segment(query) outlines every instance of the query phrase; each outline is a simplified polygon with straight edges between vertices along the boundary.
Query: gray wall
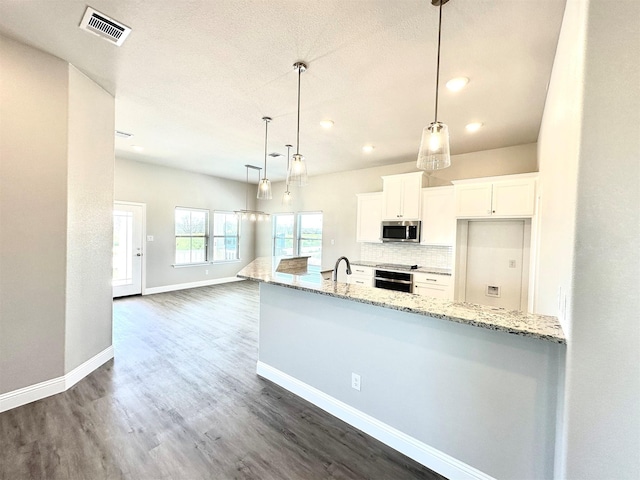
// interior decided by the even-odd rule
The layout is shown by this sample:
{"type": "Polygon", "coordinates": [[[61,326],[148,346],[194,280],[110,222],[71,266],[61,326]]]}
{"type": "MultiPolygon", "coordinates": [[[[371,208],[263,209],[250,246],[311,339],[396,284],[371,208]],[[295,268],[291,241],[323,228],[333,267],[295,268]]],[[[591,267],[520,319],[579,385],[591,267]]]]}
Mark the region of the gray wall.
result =
{"type": "Polygon", "coordinates": [[[399,430],[424,443],[498,479],[552,479],[553,467],[557,379],[560,357],[564,355],[564,346],[543,341],[383,308],[317,294],[260,283],[260,317],[259,360],[399,430]],[[351,388],[351,372],[361,375],[361,392],[351,388]]]}
{"type": "MultiPolygon", "coordinates": [[[[555,164],[567,161],[577,166],[576,189],[569,194],[575,197],[575,234],[563,229],[548,241],[544,255],[556,248],[571,254],[569,268],[563,265],[556,272],[550,264],[540,277],[560,276],[561,285],[568,285],[566,323],[568,332],[566,403],[564,418],[564,463],[560,477],[574,479],[640,479],[640,348],[639,297],[640,273],[640,89],[640,37],[638,33],[640,3],[634,0],[616,2],[615,7],[603,0],[590,0],[583,2],[568,1],[560,44],[550,89],[559,89],[553,109],[545,112],[545,121],[549,123],[548,132],[541,136],[540,143],[552,142],[541,162],[541,174],[550,169],[560,176],[564,168],[555,164]],[[568,151],[573,152],[567,159],[561,154],[568,151]],[[553,124],[555,118],[563,119],[557,126],[553,124]],[[570,103],[563,103],[566,94],[570,103]]],[[[562,199],[560,184],[551,192],[562,199]]],[[[546,182],[543,191],[549,194],[546,182]]]]}
{"type": "Polygon", "coordinates": [[[60,376],[64,374],[64,345],[67,197],[67,133],[68,63],[24,45],[0,36],[0,120],[0,394],[60,376]]]}
{"type": "Polygon", "coordinates": [[[1,81],[0,96],[0,226],[0,394],[62,376],[111,345],[111,201],[113,178],[113,134],[114,100],[66,62],[12,40],[0,37],[1,81]]]}
{"type": "MultiPolygon", "coordinates": [[[[273,199],[269,201],[258,201],[259,209],[272,213],[287,211],[323,211],[323,252],[322,265],[323,269],[332,269],[338,256],[345,255],[352,259],[360,259],[360,244],[355,242],[356,232],[356,193],[361,193],[382,191],[382,176],[417,171],[414,159],[410,162],[310,177],[308,186],[292,189],[294,200],[289,210],[280,205],[285,183],[280,182],[273,184],[273,199]]],[[[430,186],[449,184],[451,180],[458,179],[531,172],[537,170],[536,149],[535,143],[499,149],[452,156],[452,166],[435,174],[429,181],[430,186]]],[[[271,229],[269,224],[259,225],[257,231],[257,256],[270,256],[272,247],[271,229]]],[[[308,171],[313,172],[313,162],[309,161],[308,171]]]]}
{"type": "MultiPolygon", "coordinates": [[[[245,208],[247,187],[245,183],[145,163],[122,159],[116,159],[115,170],[115,200],[145,203],[147,207],[146,214],[146,234],[154,236],[154,241],[146,243],[146,288],[169,286],[235,276],[238,271],[255,258],[255,229],[251,222],[245,221],[241,223],[240,262],[235,262],[176,268],[171,265],[175,263],[175,245],[174,210],[176,206],[209,209],[212,221],[214,210],[232,211],[245,208]]],[[[249,208],[255,208],[255,185],[250,185],[249,208]]]]}
{"type": "Polygon", "coordinates": [[[113,225],[114,128],[115,107],[114,98],[73,67],[69,65],[69,131],[68,154],[67,273],[65,346],[66,352],[65,373],[71,370],[112,344],[112,269],[113,225]]]}
{"type": "Polygon", "coordinates": [[[640,15],[640,3],[634,0],[616,2],[615,8],[605,0],[571,1],[567,5],[539,142],[541,148],[540,169],[544,200],[550,207],[568,210],[565,223],[545,208],[542,218],[539,273],[549,279],[557,278],[549,288],[565,287],[561,302],[567,301],[566,314],[560,309],[568,341],[562,449],[563,458],[558,477],[572,479],[640,479],[640,347],[639,299],[640,283],[640,129],[640,65],[640,39],[637,26],[640,15]]]}

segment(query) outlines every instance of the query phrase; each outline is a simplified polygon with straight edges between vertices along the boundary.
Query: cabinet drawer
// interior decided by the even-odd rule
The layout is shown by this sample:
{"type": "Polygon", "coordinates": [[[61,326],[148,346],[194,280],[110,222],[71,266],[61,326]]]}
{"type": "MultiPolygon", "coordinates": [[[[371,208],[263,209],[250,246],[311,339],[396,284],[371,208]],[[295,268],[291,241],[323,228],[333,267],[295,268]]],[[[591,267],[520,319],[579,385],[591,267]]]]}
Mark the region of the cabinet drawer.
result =
{"type": "Polygon", "coordinates": [[[369,275],[359,275],[353,274],[347,276],[347,283],[350,284],[361,285],[371,287],[373,287],[373,277],[369,275]]]}
{"type": "Polygon", "coordinates": [[[363,266],[356,265],[351,267],[352,273],[352,275],[361,276],[373,276],[373,268],[364,266],[363,266]]]}
{"type": "Polygon", "coordinates": [[[442,275],[423,273],[413,273],[413,280],[414,284],[420,283],[435,286],[447,286],[450,284],[451,278],[449,275],[442,275]]]}

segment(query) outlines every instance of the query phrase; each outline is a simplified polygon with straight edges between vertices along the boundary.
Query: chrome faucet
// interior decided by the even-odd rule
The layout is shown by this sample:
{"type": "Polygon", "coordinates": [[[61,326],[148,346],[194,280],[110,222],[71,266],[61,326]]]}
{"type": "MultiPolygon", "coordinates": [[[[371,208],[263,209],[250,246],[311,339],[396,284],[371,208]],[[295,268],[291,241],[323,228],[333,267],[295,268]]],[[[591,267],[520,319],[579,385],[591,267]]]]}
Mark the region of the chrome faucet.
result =
{"type": "Polygon", "coordinates": [[[335,283],[337,280],[338,267],[340,263],[344,258],[347,268],[346,272],[348,276],[352,274],[350,263],[347,257],[343,256],[337,259],[333,272],[332,279],[335,283]]]}

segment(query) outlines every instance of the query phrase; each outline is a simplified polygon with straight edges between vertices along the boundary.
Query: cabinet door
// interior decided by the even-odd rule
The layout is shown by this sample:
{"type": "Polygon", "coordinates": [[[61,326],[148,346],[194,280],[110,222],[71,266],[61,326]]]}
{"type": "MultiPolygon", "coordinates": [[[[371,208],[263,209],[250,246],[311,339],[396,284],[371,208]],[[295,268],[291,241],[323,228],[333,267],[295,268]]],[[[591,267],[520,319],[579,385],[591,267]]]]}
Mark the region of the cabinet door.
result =
{"type": "Polygon", "coordinates": [[[380,237],[381,233],[382,210],[383,198],[382,193],[374,193],[370,194],[359,194],[357,197],[357,215],[356,242],[377,243],[381,243],[380,237]]]}
{"type": "Polygon", "coordinates": [[[455,231],[456,227],[455,208],[454,187],[438,187],[436,188],[428,188],[422,190],[422,226],[421,243],[427,245],[443,245],[452,246],[455,241],[455,231]]]}
{"type": "Polygon", "coordinates": [[[402,178],[402,220],[416,220],[420,219],[421,196],[422,184],[422,177],[417,175],[412,175],[402,178]]]}
{"type": "Polygon", "coordinates": [[[402,218],[403,188],[403,179],[398,176],[391,176],[383,179],[383,220],[397,220],[402,218]]]}
{"type": "Polygon", "coordinates": [[[521,179],[501,182],[495,182],[493,185],[493,202],[492,214],[495,216],[515,216],[520,217],[533,215],[535,207],[535,179],[521,179]]]}
{"type": "Polygon", "coordinates": [[[450,291],[448,286],[431,285],[427,284],[418,283],[414,284],[413,293],[419,295],[451,300],[451,296],[449,292],[450,291]]]}
{"type": "Polygon", "coordinates": [[[491,216],[492,212],[492,183],[478,183],[480,184],[455,185],[455,212],[457,217],[469,218],[476,217],[484,217],[491,216]]]}

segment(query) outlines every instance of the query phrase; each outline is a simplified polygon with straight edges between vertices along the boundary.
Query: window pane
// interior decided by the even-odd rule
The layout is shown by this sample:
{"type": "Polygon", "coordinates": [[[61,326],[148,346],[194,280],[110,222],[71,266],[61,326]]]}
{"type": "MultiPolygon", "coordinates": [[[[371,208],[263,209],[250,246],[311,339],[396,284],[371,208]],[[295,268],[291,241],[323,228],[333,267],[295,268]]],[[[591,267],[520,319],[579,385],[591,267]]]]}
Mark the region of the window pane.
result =
{"type": "Polygon", "coordinates": [[[322,213],[300,213],[298,218],[299,222],[298,251],[301,256],[306,255],[310,255],[309,261],[309,265],[321,266],[322,242],[322,223],[323,217],[322,213]]]}
{"type": "Polygon", "coordinates": [[[189,235],[191,230],[190,221],[190,213],[188,210],[180,209],[176,208],[175,213],[175,235],[189,235]]]}
{"type": "Polygon", "coordinates": [[[290,256],[294,255],[294,214],[277,214],[273,216],[273,256],[290,256]]]}
{"type": "Polygon", "coordinates": [[[207,231],[207,216],[208,212],[202,211],[191,211],[191,235],[205,236],[207,231]]]}

